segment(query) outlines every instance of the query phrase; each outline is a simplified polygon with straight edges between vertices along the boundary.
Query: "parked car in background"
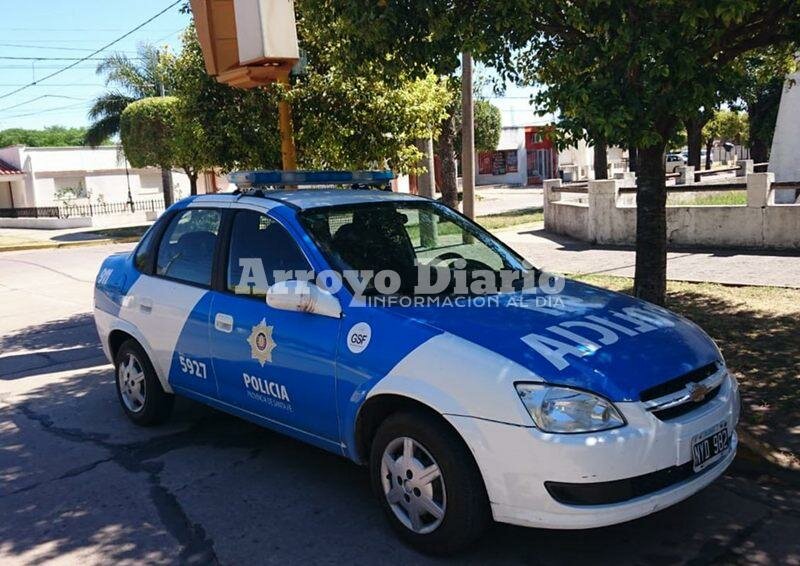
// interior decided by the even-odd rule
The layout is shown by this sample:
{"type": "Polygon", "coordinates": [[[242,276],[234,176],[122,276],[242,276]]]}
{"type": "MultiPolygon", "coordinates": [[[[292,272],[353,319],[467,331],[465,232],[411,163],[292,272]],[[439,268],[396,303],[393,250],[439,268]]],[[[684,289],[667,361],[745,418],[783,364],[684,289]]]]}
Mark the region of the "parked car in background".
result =
{"type": "Polygon", "coordinates": [[[685,165],[687,163],[687,159],[683,155],[679,153],[669,153],[666,157],[666,173],[672,173],[676,171],[678,167],[685,165]]]}

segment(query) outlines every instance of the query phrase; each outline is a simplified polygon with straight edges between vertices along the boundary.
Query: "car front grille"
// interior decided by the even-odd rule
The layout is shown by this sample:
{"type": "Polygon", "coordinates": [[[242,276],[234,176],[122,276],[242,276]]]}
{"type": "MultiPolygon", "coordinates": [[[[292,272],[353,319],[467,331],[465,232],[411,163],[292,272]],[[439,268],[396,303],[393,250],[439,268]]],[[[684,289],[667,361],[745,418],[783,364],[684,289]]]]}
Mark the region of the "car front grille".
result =
{"type": "Polygon", "coordinates": [[[640,398],[646,410],[662,421],[674,419],[698,409],[712,401],[719,393],[727,373],[723,364],[715,362],[691,371],[679,377],[645,390],[640,394],[640,398]]]}

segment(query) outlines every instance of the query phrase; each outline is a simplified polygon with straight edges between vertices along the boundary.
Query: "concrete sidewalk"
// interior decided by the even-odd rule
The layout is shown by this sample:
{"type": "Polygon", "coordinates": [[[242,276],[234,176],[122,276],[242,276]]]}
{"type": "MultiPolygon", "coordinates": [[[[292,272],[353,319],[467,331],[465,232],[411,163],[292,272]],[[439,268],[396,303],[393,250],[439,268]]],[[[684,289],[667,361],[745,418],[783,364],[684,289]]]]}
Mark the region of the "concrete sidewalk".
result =
{"type": "Polygon", "coordinates": [[[124,222],[112,227],[99,228],[93,227],[77,229],[58,229],[0,228],[0,251],[17,251],[43,248],[66,247],[78,245],[119,243],[123,242],[138,241],[140,235],[128,235],[125,230],[131,228],[143,226],[142,222],[124,222]]]}
{"type": "MultiPolygon", "coordinates": [[[[700,250],[696,251],[677,251],[668,253],[667,275],[669,280],[762,286],[772,286],[800,288],[800,253],[767,252],[732,250],[700,250]]],[[[551,271],[570,274],[597,274],[633,277],[635,264],[635,251],[631,248],[619,248],[599,247],[568,237],[545,232],[541,224],[504,230],[495,232],[498,237],[538,267],[551,271]]]]}

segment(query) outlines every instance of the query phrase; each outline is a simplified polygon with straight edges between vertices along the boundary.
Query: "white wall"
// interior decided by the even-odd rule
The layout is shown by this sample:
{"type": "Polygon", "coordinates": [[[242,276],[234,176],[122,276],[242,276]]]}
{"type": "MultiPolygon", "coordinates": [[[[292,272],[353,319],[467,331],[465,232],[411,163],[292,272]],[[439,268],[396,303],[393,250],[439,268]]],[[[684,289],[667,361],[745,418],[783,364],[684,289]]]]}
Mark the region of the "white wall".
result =
{"type": "Polygon", "coordinates": [[[791,76],[784,87],[775,128],[768,170],[774,172],[776,181],[780,182],[787,181],[800,181],[800,119],[800,71],[791,76]],[[793,87],[787,89],[790,80],[796,81],[793,87]]]}
{"type": "MultiPolygon", "coordinates": [[[[800,205],[787,205],[775,204],[772,184],[774,177],[772,173],[757,173],[747,175],[747,205],[726,206],[679,205],[667,207],[667,225],[668,243],[683,246],[736,247],[767,249],[800,249],[800,205]]],[[[613,180],[589,181],[588,199],[579,202],[562,198],[567,194],[554,190],[561,186],[561,180],[549,180],[545,182],[544,206],[545,229],[555,233],[568,235],[589,242],[613,245],[634,244],[636,236],[636,206],[625,203],[619,192],[620,182],[613,180]]]]}

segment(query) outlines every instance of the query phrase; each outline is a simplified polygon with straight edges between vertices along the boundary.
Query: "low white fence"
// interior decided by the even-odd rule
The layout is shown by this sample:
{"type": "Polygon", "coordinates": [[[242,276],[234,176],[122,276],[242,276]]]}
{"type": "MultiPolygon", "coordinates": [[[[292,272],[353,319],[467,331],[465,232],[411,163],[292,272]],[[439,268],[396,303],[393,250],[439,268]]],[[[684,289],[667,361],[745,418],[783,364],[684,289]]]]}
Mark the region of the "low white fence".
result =
{"type": "MultiPolygon", "coordinates": [[[[751,173],[746,176],[746,184],[726,187],[727,190],[746,190],[747,205],[702,205],[678,204],[667,207],[667,236],[669,244],[683,246],[716,247],[740,247],[766,249],[800,249],[800,204],[776,204],[775,192],[796,194],[793,184],[782,183],[776,186],[773,173],[751,173]]],[[[544,181],[544,207],[545,229],[551,232],[571,236],[581,240],[600,244],[629,245],[636,243],[636,222],[635,188],[620,180],[607,180],[591,181],[584,185],[563,185],[560,179],[544,181]]],[[[670,191],[692,192],[719,191],[722,187],[695,185],[680,189],[668,187],[670,191]]],[[[795,185],[800,190],[800,182],[795,185]]]]}

